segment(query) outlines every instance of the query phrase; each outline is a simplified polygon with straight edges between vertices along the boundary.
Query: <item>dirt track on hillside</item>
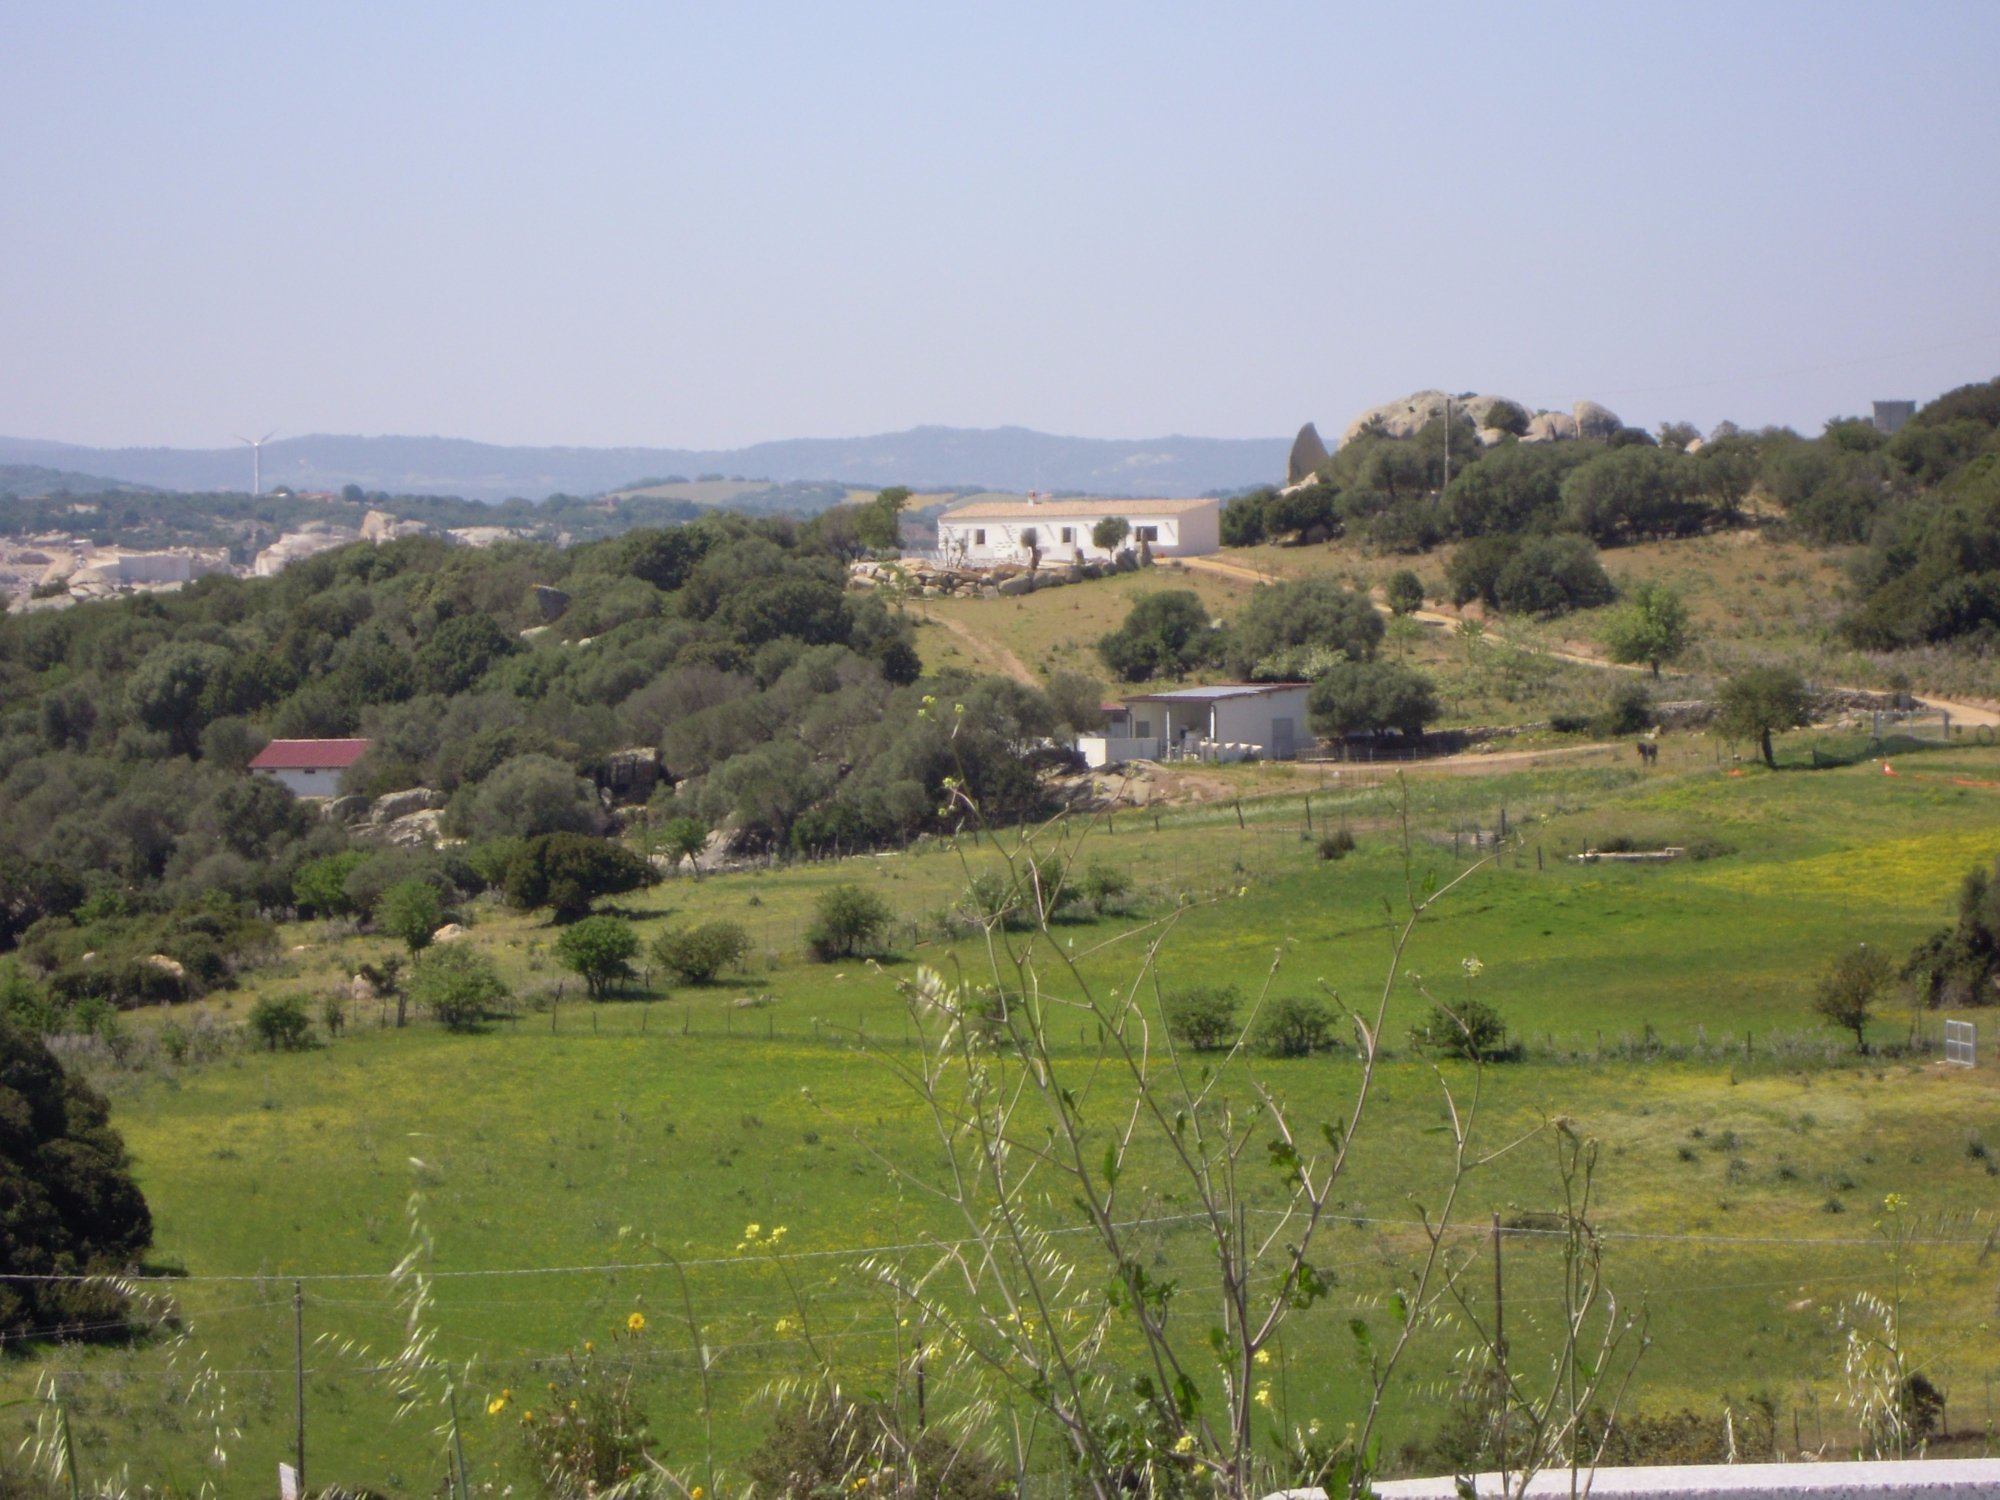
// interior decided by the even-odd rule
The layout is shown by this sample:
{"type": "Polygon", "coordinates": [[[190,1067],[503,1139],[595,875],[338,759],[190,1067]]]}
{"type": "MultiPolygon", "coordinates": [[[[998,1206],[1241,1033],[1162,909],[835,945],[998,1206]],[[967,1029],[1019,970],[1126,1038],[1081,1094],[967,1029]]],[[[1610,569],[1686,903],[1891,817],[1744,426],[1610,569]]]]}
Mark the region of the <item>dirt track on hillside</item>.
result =
{"type": "Polygon", "coordinates": [[[1005,645],[982,636],[963,621],[947,613],[930,609],[921,601],[904,601],[904,608],[928,624],[934,625],[951,634],[980,666],[1031,686],[1039,686],[1036,675],[1005,645]]]}
{"type": "MultiPolygon", "coordinates": [[[[1927,694],[1912,694],[1922,706],[1947,711],[1955,722],[1971,727],[2000,726],[2000,712],[1991,706],[1927,694]]],[[[1260,583],[1281,581],[1246,566],[1213,557],[1188,557],[1175,559],[1184,567],[1237,581],[1260,583]]],[[[1624,671],[1645,672],[1647,667],[1612,662],[1585,642],[1572,641],[1547,649],[1548,656],[1570,663],[1624,671]]],[[[1453,629],[1464,618],[1477,618],[1423,607],[1412,614],[1420,622],[1453,629]]],[[[1390,613],[1386,603],[1378,594],[1373,601],[1379,612],[1390,613]]],[[[1875,691],[1838,685],[1833,689],[1840,692],[1875,691]]]]}

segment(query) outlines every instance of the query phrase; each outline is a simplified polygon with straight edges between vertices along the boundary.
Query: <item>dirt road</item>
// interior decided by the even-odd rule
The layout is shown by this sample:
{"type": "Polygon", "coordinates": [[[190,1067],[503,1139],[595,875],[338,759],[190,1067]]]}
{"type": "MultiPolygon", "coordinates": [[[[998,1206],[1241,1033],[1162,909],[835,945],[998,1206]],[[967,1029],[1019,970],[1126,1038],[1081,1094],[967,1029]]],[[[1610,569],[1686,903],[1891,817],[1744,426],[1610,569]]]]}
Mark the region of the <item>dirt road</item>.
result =
{"type": "Polygon", "coordinates": [[[923,601],[909,600],[904,602],[904,608],[928,624],[936,626],[951,634],[979,667],[1032,686],[1040,685],[1035,675],[1006,645],[981,635],[963,621],[944,611],[932,609],[923,601]]]}

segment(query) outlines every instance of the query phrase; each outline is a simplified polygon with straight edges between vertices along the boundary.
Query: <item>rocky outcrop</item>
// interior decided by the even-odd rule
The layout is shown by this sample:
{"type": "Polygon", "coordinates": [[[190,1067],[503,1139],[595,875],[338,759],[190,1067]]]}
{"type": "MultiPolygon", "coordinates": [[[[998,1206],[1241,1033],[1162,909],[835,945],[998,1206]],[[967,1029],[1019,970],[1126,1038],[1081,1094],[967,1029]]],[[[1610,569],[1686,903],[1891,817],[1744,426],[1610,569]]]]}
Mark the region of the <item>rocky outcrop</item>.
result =
{"type": "Polygon", "coordinates": [[[1576,435],[1576,422],[1570,414],[1556,412],[1542,412],[1531,417],[1526,432],[1520,440],[1525,443],[1535,443],[1573,439],[1576,435]]]}
{"type": "Polygon", "coordinates": [[[921,598],[956,597],[1014,597],[1047,588],[1090,581],[1118,572],[1129,571],[1140,565],[1139,556],[1127,548],[1111,559],[1077,561],[1075,556],[1058,566],[1031,568],[1008,562],[984,569],[907,560],[895,562],[855,561],[849,567],[848,588],[858,591],[883,591],[921,598]]]}
{"type": "Polygon", "coordinates": [[[552,622],[560,618],[570,606],[571,598],[567,592],[552,586],[536,584],[532,590],[534,599],[542,618],[546,622],[552,622]]]}
{"type": "Polygon", "coordinates": [[[453,922],[444,924],[432,933],[432,943],[443,944],[457,941],[466,936],[467,929],[461,924],[453,922]]]}
{"type": "Polygon", "coordinates": [[[375,800],[370,809],[370,821],[379,826],[393,822],[417,812],[443,808],[448,800],[444,792],[427,788],[413,788],[385,794],[375,800]]]}
{"type": "Polygon", "coordinates": [[[1313,422],[1307,422],[1299,431],[1290,452],[1287,468],[1287,484],[1298,484],[1312,474],[1331,457],[1313,422]]]}
{"type": "Polygon", "coordinates": [[[1572,408],[1577,434],[1585,438],[1609,438],[1622,430],[1623,424],[1620,418],[1607,408],[1593,401],[1578,400],[1572,408]]]}
{"type": "MultiPolygon", "coordinates": [[[[1566,440],[1577,437],[1609,438],[1623,428],[1619,416],[1594,401],[1576,401],[1571,412],[1542,411],[1508,397],[1492,394],[1453,396],[1439,390],[1426,390],[1368,409],[1349,423],[1342,436],[1343,444],[1369,431],[1395,438],[1410,438],[1450,410],[1454,421],[1470,421],[1482,445],[1490,448],[1504,441],[1525,413],[1529,418],[1519,440],[1530,443],[1566,440]]],[[[1296,485],[1304,477],[1295,461],[1288,469],[1288,484],[1296,485]]]]}

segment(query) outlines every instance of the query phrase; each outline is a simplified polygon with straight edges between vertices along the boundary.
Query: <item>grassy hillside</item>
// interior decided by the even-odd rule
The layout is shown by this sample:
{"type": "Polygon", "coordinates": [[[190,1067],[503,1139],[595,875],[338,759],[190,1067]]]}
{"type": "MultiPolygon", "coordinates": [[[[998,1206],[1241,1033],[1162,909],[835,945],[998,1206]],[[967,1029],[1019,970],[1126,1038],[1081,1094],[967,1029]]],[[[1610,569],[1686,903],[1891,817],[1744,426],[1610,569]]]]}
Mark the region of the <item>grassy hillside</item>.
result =
{"type": "MultiPolygon", "coordinates": [[[[982,844],[667,883],[627,903],[648,936],[667,916],[740,920],[757,945],[744,973],[668,993],[654,976],[604,1005],[562,994],[541,919],[482,907],[470,940],[497,956],[529,1006],[478,1036],[385,1027],[364,1007],[333,1042],[301,1055],[231,1050],[215,1063],[173,1066],[141,1042],[124,1068],[97,1062],[158,1218],[158,1258],[190,1273],[167,1289],[192,1328],[181,1346],[48,1350],[6,1368],[9,1390],[24,1392],[38,1366],[62,1371],[90,1466],[194,1483],[204,1445],[182,1394],[195,1348],[223,1375],[235,1424],[226,1494],[261,1494],[290,1441],[290,1277],[305,1282],[314,1477],[426,1494],[441,1472],[433,1406],[399,1421],[378,1361],[399,1346],[402,1326],[383,1274],[404,1251],[411,1191],[432,1244],[438,1351],[473,1367],[464,1402],[475,1478],[524,1484],[519,1416],[585,1339],[613,1371],[632,1371],[667,1458],[699,1468],[704,1443],[677,1261],[713,1368],[716,1448],[733,1474],[770,1419],[759,1394],[824,1352],[858,1389],[885,1382],[910,1336],[860,1263],[869,1250],[912,1265],[956,1226],[886,1168],[929,1169],[938,1147],[888,1066],[908,1056],[909,1018],[892,984],[922,964],[979,970],[979,944],[948,940],[933,919],[997,853],[982,844]],[[883,894],[900,921],[889,963],[808,965],[797,941],[819,892],[855,880],[883,894]],[[787,1227],[783,1258],[741,1248],[750,1224],[787,1227]]],[[[1908,1197],[1921,1275],[1904,1330],[1969,1425],[1995,1359],[1974,1328],[1991,1290],[1977,1260],[1996,1191],[1987,1152],[1994,1070],[1944,1071],[1920,1056],[1857,1062],[1806,1008],[1826,956],[1859,939],[1898,953],[1947,917],[1962,872],[1990,858],[2000,753],[1970,747],[1907,758],[1902,770],[1733,771],[1684,739],[1653,774],[1618,762],[1409,782],[1413,878],[1450,875],[1503,808],[1519,840],[1428,914],[1389,1009],[1390,1066],[1340,1211],[1355,1221],[1322,1246],[1335,1291],[1289,1325],[1273,1419],[1346,1421],[1357,1395],[1348,1320],[1380,1321],[1413,1251],[1410,1219],[1440,1188],[1439,1081],[1469,1088],[1465,1064],[1434,1073],[1402,1040],[1433,994],[1473,990],[1505,1015],[1526,1059],[1486,1070],[1480,1138],[1497,1145],[1560,1113],[1601,1142],[1599,1177],[1611,1281],[1652,1329],[1634,1400],[1649,1411],[1769,1398],[1806,1443],[1843,1437],[1834,1308],[1892,1275],[1874,1221],[1888,1192],[1908,1197]],[[1571,864],[1563,853],[1611,837],[1708,844],[1710,857],[1659,868],[1571,864]]],[[[1326,777],[1240,805],[1120,816],[1059,831],[1136,882],[1133,915],[1054,928],[1087,983],[1130,982],[1154,938],[1163,988],[1209,982],[1366,996],[1383,975],[1386,917],[1407,890],[1395,785],[1326,777]],[[1345,824],[1359,836],[1355,855],[1322,863],[1306,833],[1308,789],[1314,833],[1345,824]]],[[[289,959],[216,1007],[232,1019],[264,992],[324,993],[387,943],[314,923],[288,931],[289,959]]],[[[1550,1143],[1540,1135],[1472,1179],[1461,1213],[1469,1229],[1554,1206],[1550,1143]]],[[[1355,1064],[1336,1055],[1231,1065],[1229,1090],[1260,1081],[1310,1121],[1334,1114],[1355,1087],[1355,1064]]],[[[1554,1267],[1540,1241],[1509,1241],[1510,1327],[1524,1352],[1545,1338],[1554,1267]]],[[[1391,1444],[1431,1429],[1455,1334],[1443,1328],[1422,1347],[1395,1410],[1391,1444]]],[[[1155,1273],[1201,1284],[1201,1239],[1168,1223],[1141,1236],[1155,1273]]],[[[1879,1043],[1900,1041],[1911,1018],[1891,1012],[1874,1027],[1879,1043]]],[[[941,1376],[934,1402],[966,1394],[941,1376]]]]}

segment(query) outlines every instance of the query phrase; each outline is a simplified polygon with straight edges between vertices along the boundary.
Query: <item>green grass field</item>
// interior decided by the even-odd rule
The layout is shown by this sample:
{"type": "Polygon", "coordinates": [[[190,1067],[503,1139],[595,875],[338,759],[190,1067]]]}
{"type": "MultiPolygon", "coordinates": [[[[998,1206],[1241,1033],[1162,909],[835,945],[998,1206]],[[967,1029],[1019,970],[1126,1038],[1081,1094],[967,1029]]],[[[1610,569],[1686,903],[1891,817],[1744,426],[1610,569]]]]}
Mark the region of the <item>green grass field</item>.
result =
{"type": "MultiPolygon", "coordinates": [[[[1919,1278],[1904,1334],[1951,1394],[1953,1428],[1978,1428],[1999,1358],[1979,1328],[1992,1298],[1984,1247],[1999,1190],[1981,1132],[2000,1134],[1994,1069],[1946,1070],[1922,1056],[1858,1060],[1808,1012],[1812,980],[1841,946],[1863,940],[1899,953],[1947,918],[1964,870],[1999,853],[2000,753],[1968,747],[1836,770],[1735,771],[1697,740],[1670,740],[1663,770],[1645,775],[1622,761],[1407,782],[1412,843],[1406,868],[1397,785],[1300,780],[1282,794],[1209,806],[1048,830],[1135,879],[1133,915],[1052,929],[1082,984],[1130,983],[1156,937],[1158,982],[1368,996],[1384,975],[1387,919],[1415,880],[1463,871],[1505,807],[1513,841],[1426,916],[1389,1006],[1387,1070],[1322,1260],[1335,1294],[1287,1325],[1277,1415],[1344,1423],[1358,1395],[1347,1322],[1375,1320],[1414,1252],[1411,1217],[1443,1184],[1440,1081],[1468,1088],[1464,1064],[1435,1073],[1403,1043],[1432,993],[1461,994],[1467,957],[1484,965],[1473,992],[1503,1012],[1527,1057],[1485,1072],[1479,1139],[1496,1144],[1561,1114],[1601,1142],[1598,1188],[1612,1286],[1650,1319],[1635,1401],[1651,1410],[1771,1397],[1806,1443],[1843,1440],[1833,1310],[1852,1292],[1887,1289],[1888,1257],[1874,1224],[1888,1192],[1909,1198],[1919,1278]],[[1564,856],[1617,835],[1642,844],[1710,842],[1714,857],[1655,867],[1574,864],[1564,856]],[[1322,863],[1304,824],[1309,790],[1314,833],[1343,823],[1358,834],[1353,856],[1322,863]]],[[[62,1371],[88,1468],[192,1488],[206,1446],[184,1394],[196,1350],[221,1374],[236,1426],[224,1495],[263,1495],[292,1438],[292,1278],[304,1280],[312,1478],[429,1494],[442,1472],[435,1405],[398,1420],[390,1380],[373,1367],[400,1346],[403,1326],[385,1275],[407,1248],[412,1190],[432,1246],[438,1351],[474,1367],[463,1401],[472,1468],[496,1488],[527,1482],[517,1416],[582,1340],[636,1378],[669,1461],[696,1464],[702,1452],[695,1345],[712,1350],[717,1452],[734,1473],[770,1419],[759,1393],[809,1368],[805,1331],[859,1389],[886,1382],[911,1336],[860,1263],[870,1253],[911,1262],[957,1226],[889,1173],[935,1169],[939,1146],[888,1065],[909,1055],[910,1018],[892,983],[922,964],[978,970],[977,944],[945,942],[930,919],[998,856],[990,842],[665,884],[628,903],[647,934],[666,917],[737,919],[756,935],[749,971],[702,990],[644,987],[600,1005],[563,990],[541,919],[480,907],[473,933],[535,1004],[475,1036],[386,1028],[361,1011],[333,1043],[296,1055],[235,1050],[211,1065],[102,1071],[157,1220],[157,1259],[188,1274],[165,1289],[191,1330],[179,1344],[20,1350],[4,1368],[5,1394],[25,1394],[39,1369],[62,1371]],[[798,940],[818,893],[847,880],[879,890],[903,923],[886,964],[807,965],[798,940]],[[785,1262],[740,1246],[750,1224],[787,1227],[785,1262]],[[700,1338],[682,1319],[680,1261],[700,1338]]],[[[258,993],[326,989],[388,946],[375,937],[304,927],[282,963],[218,1005],[239,1018],[258,993]]],[[[1459,1215],[1469,1229],[1554,1206],[1552,1148],[1542,1135],[1472,1178],[1459,1215]]],[[[1309,1123],[1336,1115],[1356,1084],[1357,1065],[1341,1056],[1244,1063],[1224,1087],[1243,1092],[1253,1075],[1309,1123]]],[[[1531,1349],[1552,1310],[1552,1252],[1528,1237],[1509,1244],[1510,1324],[1531,1349]]],[[[1432,1426],[1452,1343],[1441,1333],[1412,1361],[1392,1440],[1432,1426]]],[[[1143,1238],[1156,1273],[1200,1285],[1201,1237],[1165,1224],[1143,1238]]],[[[1134,1212],[1184,1212],[1150,1164],[1134,1189],[1134,1212]]],[[[1890,1011],[1873,1028],[1878,1043],[1903,1041],[1912,1018],[1890,1011]]]]}

